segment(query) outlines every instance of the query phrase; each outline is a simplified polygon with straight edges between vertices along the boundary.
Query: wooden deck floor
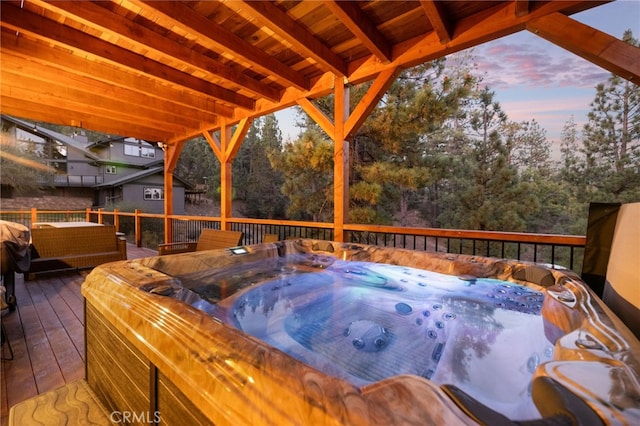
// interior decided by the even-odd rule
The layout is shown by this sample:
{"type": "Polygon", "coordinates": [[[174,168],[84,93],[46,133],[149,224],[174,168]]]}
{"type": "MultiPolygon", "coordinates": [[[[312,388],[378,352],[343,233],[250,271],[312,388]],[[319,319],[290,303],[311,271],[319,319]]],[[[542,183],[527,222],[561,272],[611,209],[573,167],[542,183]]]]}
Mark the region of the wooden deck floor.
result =
{"type": "MultiPolygon", "coordinates": [[[[5,314],[2,319],[13,353],[13,360],[6,360],[11,356],[6,341],[2,346],[0,398],[1,403],[0,426],[6,426],[10,407],[17,403],[84,377],[84,326],[83,303],[80,287],[89,271],[84,270],[71,272],[38,275],[36,279],[25,283],[21,274],[16,275],[16,296],[18,305],[16,311],[5,314]]],[[[130,259],[157,255],[156,251],[128,245],[127,252],[130,259]]]]}

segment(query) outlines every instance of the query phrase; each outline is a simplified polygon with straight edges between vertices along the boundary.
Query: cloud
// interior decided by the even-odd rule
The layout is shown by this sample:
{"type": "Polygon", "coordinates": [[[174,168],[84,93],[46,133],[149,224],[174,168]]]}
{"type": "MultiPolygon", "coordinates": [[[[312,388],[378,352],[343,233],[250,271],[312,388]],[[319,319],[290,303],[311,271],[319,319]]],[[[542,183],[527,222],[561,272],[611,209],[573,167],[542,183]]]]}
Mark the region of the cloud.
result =
{"type": "Polygon", "coordinates": [[[512,37],[488,43],[474,49],[473,53],[478,67],[478,71],[483,74],[483,84],[488,85],[491,89],[496,90],[517,86],[531,88],[561,88],[565,87],[592,88],[608,79],[610,75],[609,72],[569,52],[542,40],[531,41],[522,36],[516,38],[512,37]]]}

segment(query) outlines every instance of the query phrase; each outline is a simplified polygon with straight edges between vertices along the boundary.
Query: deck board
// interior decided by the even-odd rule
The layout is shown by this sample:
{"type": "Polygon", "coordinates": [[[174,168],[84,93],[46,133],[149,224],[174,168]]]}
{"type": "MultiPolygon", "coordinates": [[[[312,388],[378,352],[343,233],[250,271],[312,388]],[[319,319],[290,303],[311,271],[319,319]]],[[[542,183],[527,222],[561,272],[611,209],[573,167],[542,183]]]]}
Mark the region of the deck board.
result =
{"type": "MultiPolygon", "coordinates": [[[[9,409],[18,403],[84,377],[84,304],[80,289],[81,285],[89,271],[84,270],[47,274],[39,274],[35,280],[25,282],[21,274],[16,275],[16,296],[18,305],[16,310],[3,316],[2,320],[14,353],[14,360],[3,360],[1,364],[0,426],[7,426],[9,409]]],[[[130,259],[157,255],[156,251],[128,245],[127,252],[130,259]]],[[[7,345],[2,344],[2,358],[10,356],[7,345]]]]}

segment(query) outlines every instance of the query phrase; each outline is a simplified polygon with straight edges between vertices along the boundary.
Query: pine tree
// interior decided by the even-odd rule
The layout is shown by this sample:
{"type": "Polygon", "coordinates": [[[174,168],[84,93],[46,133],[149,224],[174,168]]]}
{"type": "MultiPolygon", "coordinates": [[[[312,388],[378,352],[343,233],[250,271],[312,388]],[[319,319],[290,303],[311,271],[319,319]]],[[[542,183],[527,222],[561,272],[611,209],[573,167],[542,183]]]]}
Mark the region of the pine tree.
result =
{"type": "Polygon", "coordinates": [[[333,145],[315,126],[306,130],[301,137],[283,150],[280,154],[272,153],[271,160],[274,168],[282,172],[284,176],[282,192],[289,200],[287,214],[290,219],[296,220],[333,221],[333,145]]]}
{"type": "Polygon", "coordinates": [[[253,139],[251,153],[251,165],[246,183],[247,189],[245,197],[245,207],[243,213],[248,217],[273,219],[274,218],[283,218],[286,210],[286,198],[281,191],[284,180],[283,173],[273,168],[269,159],[282,151],[282,138],[276,117],[272,114],[262,118],[259,137],[253,139]]]}
{"type": "MultiPolygon", "coordinates": [[[[583,167],[583,178],[587,185],[585,193],[588,201],[613,201],[626,202],[640,200],[640,87],[613,74],[607,82],[597,85],[595,97],[588,115],[588,122],[583,129],[585,161],[583,167]]],[[[622,39],[634,45],[638,44],[628,30],[622,39]]]]}

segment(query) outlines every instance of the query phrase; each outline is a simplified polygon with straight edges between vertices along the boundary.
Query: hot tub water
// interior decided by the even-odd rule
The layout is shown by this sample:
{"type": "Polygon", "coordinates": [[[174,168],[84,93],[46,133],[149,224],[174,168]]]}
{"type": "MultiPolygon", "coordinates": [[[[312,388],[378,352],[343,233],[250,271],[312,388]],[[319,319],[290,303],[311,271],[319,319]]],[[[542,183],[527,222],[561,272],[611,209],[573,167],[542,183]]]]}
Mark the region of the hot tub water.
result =
{"type": "Polygon", "coordinates": [[[298,254],[258,262],[245,273],[230,268],[214,277],[180,276],[180,282],[203,298],[197,304],[216,318],[277,348],[319,370],[361,386],[402,374],[418,375],[439,384],[454,384],[475,398],[512,419],[537,418],[539,414],[530,397],[531,378],[538,365],[552,359],[554,343],[548,332],[551,326],[540,315],[545,294],[532,288],[500,280],[467,276],[457,277],[409,267],[356,261],[343,261],[333,257],[310,254],[298,254]]]}

